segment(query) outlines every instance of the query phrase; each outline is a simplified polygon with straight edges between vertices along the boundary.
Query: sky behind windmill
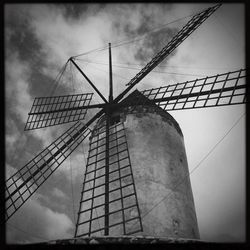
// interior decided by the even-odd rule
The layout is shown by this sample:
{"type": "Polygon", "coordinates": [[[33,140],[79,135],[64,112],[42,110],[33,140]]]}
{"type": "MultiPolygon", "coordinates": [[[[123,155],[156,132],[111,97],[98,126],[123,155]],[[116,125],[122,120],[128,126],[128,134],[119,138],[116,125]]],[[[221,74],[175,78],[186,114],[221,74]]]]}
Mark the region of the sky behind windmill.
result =
{"type": "MultiPolygon", "coordinates": [[[[12,4],[5,6],[5,99],[6,117],[6,176],[10,175],[25,164],[45,147],[55,140],[70,124],[32,131],[23,131],[34,97],[39,96],[94,92],[73,66],[69,64],[64,75],[55,91],[54,79],[69,57],[107,46],[110,41],[114,47],[112,50],[114,91],[115,96],[125,89],[125,84],[138,73],[141,68],[155,55],[190,18],[184,18],[211,6],[210,4],[127,4],[51,5],[12,4]],[[136,39],[134,37],[143,39],[129,43],[124,43],[136,39]],[[124,42],[123,46],[116,46],[119,41],[124,42]],[[156,26],[161,28],[152,31],[156,26]]],[[[176,119],[183,131],[190,171],[195,170],[191,175],[191,179],[201,239],[212,241],[244,241],[245,237],[245,126],[244,105],[231,106],[170,112],[172,116],[176,119]],[[233,126],[238,121],[232,130],[205,160],[195,169],[203,159],[233,126]]],[[[245,47],[244,4],[224,4],[211,16],[159,66],[137,85],[139,90],[157,87],[239,69],[245,67],[245,47]]],[[[73,236],[76,213],[78,209],[81,188],[87,154],[87,141],[74,152],[74,153],[17,213],[8,221],[6,229],[7,242],[14,243],[36,242],[62,238],[69,238],[73,236]]],[[[76,61],[79,65],[105,96],[108,97],[108,51],[106,49],[79,56],[76,61]]],[[[103,102],[96,93],[91,103],[103,102]]],[[[91,117],[94,112],[90,111],[87,118],[91,117]]]]}

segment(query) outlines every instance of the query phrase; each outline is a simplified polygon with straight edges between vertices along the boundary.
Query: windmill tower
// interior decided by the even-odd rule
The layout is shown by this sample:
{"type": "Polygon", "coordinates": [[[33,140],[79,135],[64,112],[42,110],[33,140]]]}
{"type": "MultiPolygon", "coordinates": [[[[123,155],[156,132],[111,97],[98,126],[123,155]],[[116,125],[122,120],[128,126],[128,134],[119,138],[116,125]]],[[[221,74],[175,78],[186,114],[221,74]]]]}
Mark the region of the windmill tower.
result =
{"type": "Polygon", "coordinates": [[[188,169],[182,132],[178,124],[171,115],[151,102],[138,91],[135,91],[122,101],[122,107],[115,110],[110,114],[109,145],[109,178],[105,179],[105,135],[106,121],[105,116],[98,120],[90,139],[90,146],[82,194],[76,231],[76,237],[91,235],[100,236],[104,234],[105,216],[105,203],[108,202],[108,226],[107,235],[114,236],[136,234],[150,236],[162,236],[189,238],[199,238],[199,235],[190,181],[188,177],[188,169]],[[168,199],[159,206],[142,221],[141,214],[146,214],[154,205],[155,197],[159,197],[158,202],[168,194],[168,199]],[[137,105],[138,96],[143,104],[137,105]],[[108,183],[108,191],[104,191],[108,183]],[[106,192],[109,196],[105,197],[106,192]]]}
{"type": "Polygon", "coordinates": [[[187,178],[180,185],[179,180],[187,176],[187,163],[182,134],[177,122],[165,111],[191,108],[238,104],[246,102],[246,92],[238,92],[247,88],[243,80],[246,76],[246,70],[240,70],[196,80],[139,92],[135,92],[124,99],[130,90],[177,47],[221,5],[216,5],[194,16],[176,35],[128,84],[127,89],[114,99],[112,92],[112,79],[110,83],[110,90],[109,101],[105,98],[79,67],[73,57],[69,59],[102,99],[105,103],[89,105],[93,94],[88,94],[35,98],[25,129],[30,130],[75,121],[77,122],[55,141],[6,181],[6,219],[10,218],[67,158],[80,143],[90,135],[90,148],[82,190],[75,237],[89,236],[94,235],[149,234],[193,238],[198,238],[199,236],[190,182],[187,178]],[[151,206],[150,201],[150,195],[158,194],[160,198],[162,193],[169,194],[170,199],[166,202],[162,202],[161,211],[156,212],[147,217],[145,215],[151,206]],[[79,121],[85,117],[87,110],[93,108],[102,109],[85,123],[79,121]],[[95,128],[92,132],[88,126],[96,122],[95,128]],[[152,222],[158,225],[152,227],[152,222]],[[149,130],[153,127],[154,131],[149,130]]]}

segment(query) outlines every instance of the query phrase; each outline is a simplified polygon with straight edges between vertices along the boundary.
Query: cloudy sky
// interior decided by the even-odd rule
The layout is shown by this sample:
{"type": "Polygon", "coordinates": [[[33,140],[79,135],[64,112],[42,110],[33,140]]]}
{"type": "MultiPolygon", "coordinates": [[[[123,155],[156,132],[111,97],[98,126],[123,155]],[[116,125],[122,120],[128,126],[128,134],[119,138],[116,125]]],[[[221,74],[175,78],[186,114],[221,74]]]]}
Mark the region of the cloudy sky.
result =
{"type": "MultiPolygon", "coordinates": [[[[63,76],[57,85],[54,80],[59,72],[70,56],[82,54],[76,62],[108,99],[108,50],[104,49],[110,41],[114,47],[112,48],[114,92],[115,96],[125,89],[125,85],[172,37],[189,20],[190,16],[212,5],[210,4],[135,4],[43,5],[38,4],[18,5],[5,5],[5,48],[6,168],[6,176],[11,175],[52,142],[72,124],[67,124],[50,128],[24,132],[24,128],[34,97],[55,95],[94,92],[72,65],[68,64],[63,76]]],[[[183,131],[197,215],[201,239],[208,241],[244,241],[245,236],[245,105],[232,106],[170,112],[180,125],[183,131]]],[[[245,68],[245,49],[244,4],[224,4],[211,16],[159,66],[137,85],[139,90],[167,85],[234,70],[245,68]]],[[[36,242],[73,237],[73,235],[88,147],[86,143],[78,147],[72,156],[65,162],[15,215],[7,222],[6,229],[7,243],[36,242]]],[[[96,93],[91,104],[103,102],[96,93]]],[[[87,119],[94,115],[95,109],[88,113],[87,119]]]]}

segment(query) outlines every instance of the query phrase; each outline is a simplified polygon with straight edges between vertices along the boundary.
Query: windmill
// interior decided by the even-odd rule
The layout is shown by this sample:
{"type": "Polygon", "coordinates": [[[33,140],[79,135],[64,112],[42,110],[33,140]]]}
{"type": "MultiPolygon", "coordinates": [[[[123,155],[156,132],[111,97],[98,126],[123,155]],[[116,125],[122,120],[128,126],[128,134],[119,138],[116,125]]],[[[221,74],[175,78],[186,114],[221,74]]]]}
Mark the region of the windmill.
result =
{"type": "MultiPolygon", "coordinates": [[[[104,104],[88,105],[92,94],[85,94],[77,96],[71,96],[44,98],[36,98],[33,104],[25,130],[55,125],[78,120],[83,118],[87,109],[95,108],[97,107],[103,109],[85,124],[78,122],[75,124],[53,143],[10,178],[6,181],[7,189],[7,219],[19,209],[19,208],[36,190],[61,164],[78,145],[90,134],[89,125],[104,115],[106,115],[106,134],[105,138],[109,138],[109,127],[112,123],[116,124],[112,119],[111,113],[118,107],[129,104],[121,102],[124,96],[144,77],[155,67],[202,23],[208,17],[220,6],[210,8],[193,17],[163,50],[154,57],[143,70],[138,73],[128,84],[128,88],[113,100],[112,95],[112,84],[110,84],[110,97],[108,102],[81,70],[72,57],[70,60],[79,70],[103,100],[104,104]]],[[[245,99],[234,102],[234,97],[240,96],[244,97],[244,93],[238,93],[238,90],[246,89],[246,85],[240,85],[240,80],[246,76],[246,70],[239,70],[239,71],[208,77],[207,78],[155,89],[143,91],[143,94],[153,102],[160,105],[164,110],[173,110],[189,108],[194,108],[198,104],[199,107],[203,107],[234,104],[245,103],[245,99]],[[234,80],[234,85],[227,86],[226,84],[234,80]],[[230,101],[226,104],[219,101],[226,99],[230,101]],[[216,100],[215,104],[210,104],[210,100],[216,100]],[[221,89],[215,87],[222,83],[221,89]],[[212,96],[218,94],[217,98],[212,96]],[[225,96],[224,93],[231,93],[225,96]]],[[[145,105],[146,100],[140,97],[140,95],[135,93],[136,96],[134,106],[141,105],[145,105]]],[[[109,166],[109,158],[110,152],[106,152],[105,165],[109,166]]],[[[109,213],[106,210],[105,222],[108,226],[109,213]]],[[[108,210],[108,196],[105,205],[108,210]]],[[[105,148],[109,149],[108,140],[105,148]]],[[[105,226],[106,235],[109,227],[105,226]]],[[[108,173],[105,173],[105,177],[108,177],[108,173]]],[[[107,195],[108,190],[104,191],[107,195]]],[[[135,188],[132,193],[135,194],[135,188]]],[[[108,183],[107,179],[104,183],[108,183]]]]}

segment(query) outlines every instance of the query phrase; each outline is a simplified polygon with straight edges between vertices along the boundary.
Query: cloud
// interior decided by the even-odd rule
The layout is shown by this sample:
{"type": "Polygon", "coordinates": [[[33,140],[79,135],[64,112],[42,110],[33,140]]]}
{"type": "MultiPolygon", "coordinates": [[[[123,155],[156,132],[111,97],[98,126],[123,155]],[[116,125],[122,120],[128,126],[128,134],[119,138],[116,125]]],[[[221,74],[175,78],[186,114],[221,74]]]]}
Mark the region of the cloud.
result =
{"type": "Polygon", "coordinates": [[[64,194],[66,193],[64,193],[59,189],[55,187],[52,192],[52,196],[53,195],[58,198],[63,198],[64,199],[68,197],[64,194]]]}
{"type": "MultiPolygon", "coordinates": [[[[7,35],[6,40],[12,44],[12,51],[11,46],[7,46],[7,55],[5,63],[5,77],[6,106],[6,130],[7,128],[6,144],[8,151],[18,140],[19,147],[23,146],[27,139],[28,134],[26,133],[21,136],[21,130],[23,130],[25,124],[33,101],[31,94],[31,77],[34,69],[31,66],[29,60],[24,60],[25,58],[23,54],[21,54],[22,50],[19,45],[14,46],[12,41],[13,31],[13,27],[6,28],[7,35]]],[[[45,132],[36,131],[31,135],[42,141],[43,145],[46,145],[54,135],[58,135],[61,130],[56,129],[52,129],[45,132]]],[[[30,47],[34,47],[31,43],[30,47]]],[[[25,34],[24,30],[22,34],[25,34]]],[[[30,134],[33,132],[28,132],[30,134]]]]}
{"type": "Polygon", "coordinates": [[[27,138],[25,134],[22,133],[17,125],[17,121],[9,116],[8,116],[5,121],[5,150],[7,158],[7,160],[11,160],[7,157],[10,157],[15,158],[16,156],[16,154],[15,154],[17,150],[24,147],[27,142],[27,138]]]}
{"type": "Polygon", "coordinates": [[[94,14],[98,14],[105,6],[107,4],[90,4],[92,5],[84,4],[76,4],[78,5],[72,4],[61,4],[63,5],[58,4],[54,7],[59,8],[61,8],[63,15],[67,20],[77,20],[83,16],[90,16],[94,14]]]}
{"type": "MultiPolygon", "coordinates": [[[[118,5],[113,7],[110,12],[114,18],[113,20],[113,25],[115,29],[119,36],[125,36],[128,41],[136,38],[135,41],[137,41],[139,37],[146,34],[150,31],[148,35],[144,36],[144,39],[134,43],[129,44],[129,51],[127,46],[126,52],[133,51],[126,56],[123,52],[123,60],[130,61],[134,60],[145,65],[152,57],[162,49],[177,31],[175,24],[164,28],[156,30],[156,28],[161,27],[168,22],[165,20],[171,20],[175,16],[174,12],[175,12],[171,5],[159,4],[146,4],[142,5],[138,4],[134,4],[130,5],[118,5]],[[168,15],[166,19],[166,11],[168,11],[168,15]]],[[[175,55],[172,52],[169,57],[175,55]]]]}
{"type": "MultiPolygon", "coordinates": [[[[163,47],[172,39],[175,34],[177,34],[178,30],[174,28],[165,28],[165,29],[158,31],[155,32],[148,37],[149,38],[144,39],[142,44],[140,44],[140,48],[138,50],[135,55],[135,59],[142,62],[148,61],[155,55],[159,52],[160,52],[163,47]]],[[[172,58],[175,54],[175,51],[168,56],[168,60],[171,56],[172,58]]]]}
{"type": "Polygon", "coordinates": [[[6,179],[7,179],[11,176],[16,173],[16,169],[9,164],[6,164],[6,179]]]}
{"type": "Polygon", "coordinates": [[[30,108],[31,104],[31,97],[29,93],[28,87],[28,76],[30,73],[29,65],[19,60],[18,54],[16,53],[11,54],[6,62],[5,72],[6,86],[6,95],[8,98],[7,108],[9,108],[7,112],[12,112],[21,119],[24,124],[27,118],[27,114],[30,108]]]}
{"type": "Polygon", "coordinates": [[[73,224],[67,215],[63,213],[59,213],[41,205],[37,200],[30,199],[13,217],[9,222],[12,226],[8,227],[8,222],[7,225],[7,229],[6,233],[7,237],[7,243],[13,243],[22,242],[25,238],[25,241],[34,242],[39,242],[49,240],[68,238],[72,237],[73,233],[73,224]],[[15,227],[22,229],[25,233],[16,229],[15,227]]]}
{"type": "Polygon", "coordinates": [[[108,23],[105,16],[97,12],[98,18],[95,18],[91,16],[82,16],[78,19],[70,20],[65,18],[62,8],[57,8],[57,6],[39,5],[31,5],[27,8],[27,12],[31,15],[31,25],[37,38],[43,45],[43,49],[46,53],[48,62],[59,64],[63,61],[64,62],[78,51],[85,51],[94,47],[99,47],[102,43],[102,37],[106,35],[102,27],[107,29],[108,23]]]}
{"type": "Polygon", "coordinates": [[[29,89],[29,85],[28,78],[30,73],[29,66],[19,59],[19,57],[14,52],[7,61],[6,64],[6,95],[8,102],[6,103],[6,107],[8,114],[6,118],[6,126],[7,130],[6,141],[7,150],[12,149],[14,145],[18,142],[18,148],[23,147],[27,140],[27,136],[30,135],[41,141],[44,147],[46,146],[56,138],[63,132],[65,128],[58,128],[58,127],[46,129],[30,131],[21,134],[25,124],[33,101],[30,94],[29,89]],[[15,126],[19,122],[19,127],[15,126]]]}
{"type": "MultiPolygon", "coordinates": [[[[69,217],[64,213],[60,213],[45,206],[40,203],[39,199],[49,199],[42,194],[34,193],[32,197],[11,217],[7,223],[6,237],[7,243],[19,243],[36,242],[57,239],[67,238],[72,237],[73,231],[73,224],[69,217]],[[10,226],[7,226],[9,222],[10,226]]],[[[6,177],[12,176],[16,171],[13,167],[8,164],[6,166],[6,177]]],[[[60,197],[65,196],[59,189],[55,188],[53,191],[53,193],[60,197]]]]}
{"type": "Polygon", "coordinates": [[[73,126],[74,123],[69,123],[71,124],[67,124],[67,126],[57,125],[53,127],[42,128],[27,132],[29,133],[33,136],[40,139],[41,140],[43,144],[43,148],[48,146],[54,141],[62,135],[67,129],[67,127],[72,126],[73,126]]]}
{"type": "MultiPolygon", "coordinates": [[[[87,154],[85,152],[85,157],[82,152],[74,152],[66,159],[61,167],[59,167],[56,173],[57,174],[62,174],[66,177],[68,181],[71,181],[71,177],[73,182],[74,183],[80,180],[82,181],[86,165],[85,158],[86,156],[87,158],[87,154]],[[72,169],[72,178],[71,175],[71,167],[72,169]]],[[[81,146],[82,145],[78,146],[81,147],[81,146]]],[[[85,149],[86,151],[86,146],[85,149]]]]}

